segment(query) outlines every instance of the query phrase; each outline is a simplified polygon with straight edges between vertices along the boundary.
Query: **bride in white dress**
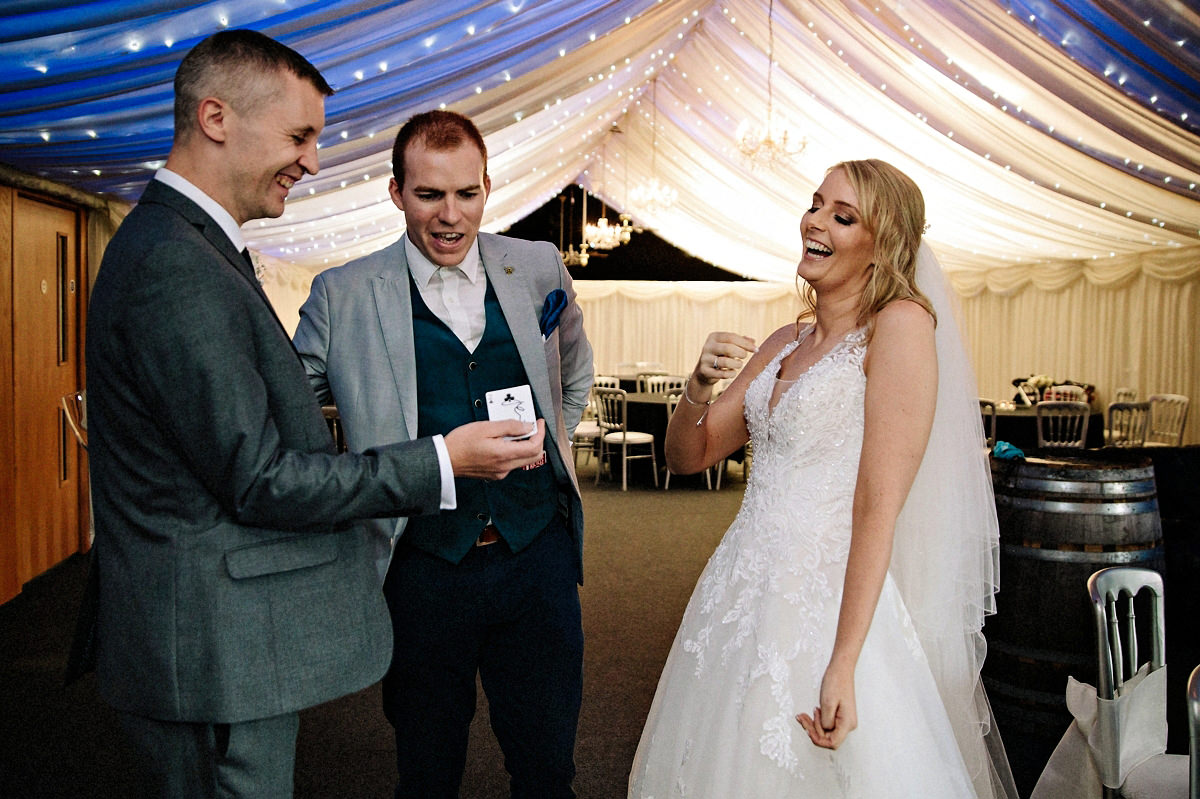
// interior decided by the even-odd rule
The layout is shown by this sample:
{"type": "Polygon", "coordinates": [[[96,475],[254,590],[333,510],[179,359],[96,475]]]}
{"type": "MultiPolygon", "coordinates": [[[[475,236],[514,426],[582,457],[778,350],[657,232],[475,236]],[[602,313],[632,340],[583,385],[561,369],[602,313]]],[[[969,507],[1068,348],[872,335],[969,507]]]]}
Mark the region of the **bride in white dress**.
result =
{"type": "Polygon", "coordinates": [[[673,472],[696,472],[752,441],[755,463],[741,509],[701,576],[668,657],[631,772],[630,799],[779,799],[786,797],[1016,798],[1015,788],[978,676],[985,649],[981,629],[995,593],[998,533],[974,384],[936,261],[922,242],[924,199],[910,178],[883,161],[854,161],[832,167],[800,224],[805,248],[798,269],[812,313],[774,333],[761,345],[733,333],[710,334],[667,433],[666,452],[673,472]],[[713,383],[735,374],[747,357],[745,366],[720,398],[711,401],[713,383]]]}

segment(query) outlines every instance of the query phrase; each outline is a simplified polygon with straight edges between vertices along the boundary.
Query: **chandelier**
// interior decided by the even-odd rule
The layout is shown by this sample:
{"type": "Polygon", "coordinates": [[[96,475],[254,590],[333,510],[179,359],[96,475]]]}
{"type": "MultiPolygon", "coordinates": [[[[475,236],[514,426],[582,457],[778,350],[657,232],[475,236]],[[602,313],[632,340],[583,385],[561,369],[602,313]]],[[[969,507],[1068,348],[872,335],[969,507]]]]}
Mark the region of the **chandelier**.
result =
{"type": "MultiPolygon", "coordinates": [[[[567,214],[564,209],[568,198],[565,194],[560,195],[560,253],[566,266],[575,266],[586,267],[592,256],[588,250],[601,251],[611,250],[630,241],[631,233],[639,229],[633,227],[631,218],[626,214],[620,214],[617,223],[613,224],[607,219],[603,200],[601,216],[596,223],[589,223],[587,213],[587,201],[588,191],[581,186],[582,201],[580,230],[582,240],[577,251],[573,242],[568,243],[566,249],[562,249],[567,214]]],[[[605,253],[599,251],[598,255],[603,256],[605,253]]],[[[573,195],[570,203],[574,205],[573,195]]]]}
{"type": "MultiPolygon", "coordinates": [[[[586,191],[585,189],[583,207],[584,231],[583,236],[585,245],[596,250],[611,250],[630,241],[632,228],[632,222],[630,217],[623,213],[619,215],[617,224],[611,224],[606,216],[606,208],[602,199],[601,215],[595,224],[587,222],[586,205],[586,191]]],[[[601,169],[605,168],[602,162],[601,169]]]]}
{"type": "MultiPolygon", "coordinates": [[[[574,266],[587,267],[590,257],[587,251],[586,235],[580,245],[580,249],[576,250],[573,242],[568,244],[564,251],[563,246],[563,240],[566,229],[566,220],[565,205],[568,198],[565,193],[559,195],[560,207],[559,239],[560,253],[566,267],[574,266]]],[[[586,192],[584,192],[584,220],[586,230],[586,192]]],[[[574,200],[572,196],[570,204],[574,205],[574,200]]]]}
{"type": "MultiPolygon", "coordinates": [[[[583,199],[583,245],[594,250],[611,250],[630,241],[632,229],[632,219],[626,214],[620,214],[615,225],[610,223],[607,217],[607,209],[603,199],[601,201],[601,215],[595,223],[588,222],[587,212],[587,192],[585,189],[583,199]]],[[[604,188],[607,182],[607,170],[604,158],[604,149],[601,149],[599,166],[600,170],[601,194],[605,193],[604,188]]],[[[614,122],[613,128],[614,132],[621,132],[614,122]]]]}
{"type": "Polygon", "coordinates": [[[659,180],[656,167],[657,145],[657,109],[656,90],[658,78],[656,76],[651,84],[652,98],[652,151],[651,176],[634,187],[629,194],[629,204],[649,217],[673,206],[679,196],[677,190],[659,180]]]}
{"type": "Polygon", "coordinates": [[[771,166],[789,161],[794,156],[803,151],[807,142],[802,136],[798,140],[790,135],[786,129],[776,130],[773,124],[773,71],[774,67],[773,0],[771,0],[768,9],[768,30],[767,113],[765,124],[759,124],[747,119],[740,124],[735,134],[739,151],[743,154],[753,167],[762,166],[771,166]]]}

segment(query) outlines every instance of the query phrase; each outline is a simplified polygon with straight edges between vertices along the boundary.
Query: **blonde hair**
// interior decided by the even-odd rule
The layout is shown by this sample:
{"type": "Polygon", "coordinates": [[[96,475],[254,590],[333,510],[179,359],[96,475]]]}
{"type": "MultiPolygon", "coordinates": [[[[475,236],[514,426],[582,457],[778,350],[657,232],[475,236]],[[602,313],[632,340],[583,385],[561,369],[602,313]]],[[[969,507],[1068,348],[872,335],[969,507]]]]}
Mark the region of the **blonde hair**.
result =
{"type": "MultiPolygon", "coordinates": [[[[897,300],[906,299],[916,302],[937,320],[931,304],[915,283],[917,254],[925,226],[925,207],[922,193],[913,180],[891,164],[877,159],[843,161],[829,168],[826,174],[842,169],[856,195],[863,223],[874,238],[874,250],[869,281],[860,298],[857,324],[868,328],[870,334],[875,317],[885,306],[897,300]]],[[[817,302],[815,291],[807,283],[801,289],[801,298],[809,308],[799,318],[812,318],[817,302]]]]}

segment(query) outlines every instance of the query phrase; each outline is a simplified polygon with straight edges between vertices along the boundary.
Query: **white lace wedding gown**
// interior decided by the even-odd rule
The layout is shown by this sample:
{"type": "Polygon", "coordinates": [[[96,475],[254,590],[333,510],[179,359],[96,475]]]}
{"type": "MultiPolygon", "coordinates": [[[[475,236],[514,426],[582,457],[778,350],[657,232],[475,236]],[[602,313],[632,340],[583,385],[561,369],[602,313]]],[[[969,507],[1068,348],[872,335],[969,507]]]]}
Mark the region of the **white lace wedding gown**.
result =
{"type": "Polygon", "coordinates": [[[664,669],[631,772],[629,796],[635,799],[762,799],[843,797],[925,799],[976,797],[913,625],[890,573],[887,578],[856,669],[858,726],[836,752],[814,747],[794,716],[814,709],[833,644],[850,541],[852,501],[863,434],[865,337],[858,331],[845,338],[782,393],[774,409],[768,408],[780,362],[799,342],[790,343],[749,386],[745,398],[745,413],[754,449],[754,466],[740,511],[705,568],[687,608],[664,669]]]}

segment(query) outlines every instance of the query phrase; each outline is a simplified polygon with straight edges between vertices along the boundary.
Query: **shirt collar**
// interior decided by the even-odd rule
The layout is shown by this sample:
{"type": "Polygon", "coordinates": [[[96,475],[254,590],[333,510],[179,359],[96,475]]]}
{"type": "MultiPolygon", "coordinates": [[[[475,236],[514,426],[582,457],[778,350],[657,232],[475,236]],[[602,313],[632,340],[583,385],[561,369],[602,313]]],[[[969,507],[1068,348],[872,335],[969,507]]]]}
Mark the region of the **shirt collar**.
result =
{"type": "MultiPolygon", "coordinates": [[[[432,263],[416,246],[406,232],[404,238],[406,256],[410,272],[418,286],[427,287],[431,279],[440,267],[432,263]]],[[[468,280],[473,284],[477,283],[482,274],[481,262],[479,251],[478,237],[463,259],[457,267],[468,280]]]]}
{"type": "Polygon", "coordinates": [[[195,203],[217,223],[239,252],[245,248],[245,241],[239,226],[230,213],[215,200],[181,175],[163,167],[156,171],[154,178],[179,192],[195,203]]]}

